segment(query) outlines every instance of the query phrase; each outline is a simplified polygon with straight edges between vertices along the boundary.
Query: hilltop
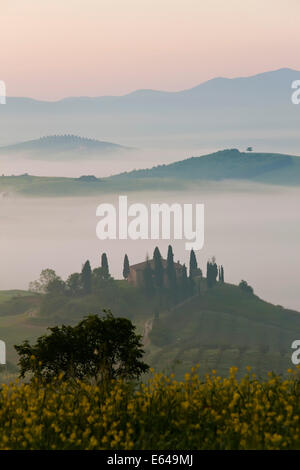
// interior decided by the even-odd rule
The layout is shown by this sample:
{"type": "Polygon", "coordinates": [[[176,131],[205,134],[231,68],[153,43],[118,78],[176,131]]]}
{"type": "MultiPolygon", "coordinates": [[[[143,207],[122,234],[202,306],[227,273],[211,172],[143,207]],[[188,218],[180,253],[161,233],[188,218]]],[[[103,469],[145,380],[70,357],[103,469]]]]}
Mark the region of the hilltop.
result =
{"type": "Polygon", "coordinates": [[[97,157],[102,156],[108,153],[117,152],[124,150],[126,150],[126,147],[113,143],[67,134],[69,135],[54,135],[46,136],[36,139],[0,147],[0,155],[3,156],[7,155],[20,156],[25,156],[34,159],[71,159],[80,158],[86,156],[93,156],[97,157]]]}
{"type": "Polygon", "coordinates": [[[120,181],[130,178],[135,180],[142,179],[146,180],[154,179],[171,179],[189,182],[202,181],[241,180],[246,180],[267,183],[294,185],[300,185],[300,158],[284,154],[268,153],[241,152],[237,149],[227,149],[199,157],[193,157],[180,161],[166,165],[160,165],[150,169],[138,170],[111,177],[111,181],[116,179],[120,181]]]}
{"type": "MultiPolygon", "coordinates": [[[[39,177],[26,174],[22,175],[0,176],[0,193],[7,196],[11,193],[29,196],[84,196],[125,191],[164,190],[183,190],[192,187],[198,189],[206,183],[217,183],[229,181],[236,181],[287,186],[300,186],[300,158],[295,156],[272,153],[241,152],[236,149],[229,149],[198,157],[193,157],[166,165],[157,166],[150,169],[137,170],[99,179],[93,175],[82,176],[78,178],[56,177],[39,177]]],[[[215,189],[222,190],[219,184],[215,189]]]]}

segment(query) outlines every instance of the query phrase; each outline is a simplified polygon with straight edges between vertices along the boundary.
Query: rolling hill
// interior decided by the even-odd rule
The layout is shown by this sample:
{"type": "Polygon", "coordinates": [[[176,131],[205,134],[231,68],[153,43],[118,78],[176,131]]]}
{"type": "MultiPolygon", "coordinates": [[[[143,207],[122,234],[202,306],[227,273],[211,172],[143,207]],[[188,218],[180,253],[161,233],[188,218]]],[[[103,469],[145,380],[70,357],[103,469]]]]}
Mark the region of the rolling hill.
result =
{"type": "Polygon", "coordinates": [[[230,366],[235,366],[239,368],[239,376],[244,375],[246,366],[251,366],[254,372],[261,376],[265,376],[269,370],[284,374],[291,365],[292,343],[297,337],[297,333],[300,329],[300,313],[267,303],[256,296],[245,293],[237,286],[229,284],[224,284],[207,291],[168,312],[162,314],[159,319],[154,320],[152,330],[149,336],[151,341],[150,345],[147,351],[147,359],[155,367],[169,371],[173,369],[179,377],[183,377],[184,373],[197,363],[201,364],[200,371],[203,374],[215,369],[222,375],[226,375],[230,366]]]}
{"type": "Polygon", "coordinates": [[[11,194],[19,194],[25,196],[86,196],[107,193],[153,190],[183,190],[192,187],[197,189],[206,183],[216,183],[216,189],[221,190],[219,183],[223,181],[236,181],[287,186],[300,186],[300,157],[281,154],[267,153],[241,152],[236,149],[230,149],[199,157],[194,157],[167,165],[162,165],[149,169],[133,171],[105,178],[97,178],[92,175],[83,176],[78,178],[56,177],[38,177],[25,174],[17,176],[0,176],[0,194],[7,197],[11,194]]]}
{"type": "Polygon", "coordinates": [[[245,152],[241,152],[237,149],[229,149],[198,157],[194,157],[166,165],[161,165],[150,169],[142,170],[138,170],[111,177],[111,180],[134,179],[171,179],[185,181],[200,181],[243,180],[255,181],[264,183],[268,183],[288,185],[300,185],[300,158],[282,154],[245,152]]]}
{"type": "Polygon", "coordinates": [[[0,156],[25,156],[32,159],[40,159],[61,160],[65,159],[69,160],[93,156],[96,158],[108,154],[126,150],[126,147],[112,143],[82,137],[74,135],[53,135],[51,136],[46,136],[39,139],[27,141],[7,146],[0,147],[0,156]]]}
{"type": "Polygon", "coordinates": [[[58,324],[74,324],[88,314],[101,312],[103,308],[110,308],[115,315],[130,318],[137,327],[137,332],[148,335],[144,340],[146,355],[145,360],[158,371],[174,372],[179,379],[195,364],[199,362],[201,375],[215,368],[222,375],[227,375],[229,367],[234,366],[239,367],[240,375],[244,374],[246,366],[251,366],[254,372],[263,377],[269,370],[284,374],[291,365],[291,345],[300,330],[300,313],[264,301],[255,295],[248,294],[235,285],[229,284],[217,284],[213,289],[207,289],[205,278],[201,283],[200,294],[168,310],[160,310],[158,319],[153,317],[155,301],[145,297],[142,291],[131,286],[125,281],[114,281],[109,288],[92,295],[76,297],[58,297],[50,299],[24,292],[0,293],[0,320],[1,338],[7,342],[9,367],[12,372],[16,370],[17,357],[13,346],[28,338],[31,342],[46,331],[46,327],[58,324]]]}

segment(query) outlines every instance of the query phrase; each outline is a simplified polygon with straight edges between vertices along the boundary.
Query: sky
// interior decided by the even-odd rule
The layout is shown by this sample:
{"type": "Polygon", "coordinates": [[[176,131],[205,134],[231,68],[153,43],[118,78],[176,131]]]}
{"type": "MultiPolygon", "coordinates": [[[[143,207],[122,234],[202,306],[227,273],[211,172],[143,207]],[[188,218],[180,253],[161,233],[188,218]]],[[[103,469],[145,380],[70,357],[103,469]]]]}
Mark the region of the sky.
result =
{"type": "Polygon", "coordinates": [[[189,88],[217,76],[233,77],[250,75],[284,67],[300,70],[300,41],[299,28],[300,0],[43,0],[1,0],[0,14],[1,18],[0,38],[1,50],[0,80],[5,81],[8,96],[23,96],[54,101],[69,96],[87,96],[120,95],[139,89],[149,88],[174,91],[189,88]]]}

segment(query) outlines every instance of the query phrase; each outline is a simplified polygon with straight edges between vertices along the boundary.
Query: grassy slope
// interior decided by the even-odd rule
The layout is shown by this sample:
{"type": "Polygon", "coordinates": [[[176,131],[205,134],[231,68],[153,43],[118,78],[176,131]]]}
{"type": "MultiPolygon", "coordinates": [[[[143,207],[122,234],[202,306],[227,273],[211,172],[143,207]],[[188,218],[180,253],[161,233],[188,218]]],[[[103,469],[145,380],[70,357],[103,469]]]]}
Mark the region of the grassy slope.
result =
{"type": "Polygon", "coordinates": [[[27,296],[27,297],[31,295],[30,294],[28,291],[21,290],[17,290],[4,290],[0,291],[0,304],[8,300],[10,300],[13,298],[27,296]]]}
{"type": "Polygon", "coordinates": [[[174,366],[176,373],[180,376],[196,363],[200,363],[203,373],[215,368],[224,376],[228,371],[229,367],[234,365],[240,368],[242,374],[248,364],[252,366],[258,374],[265,375],[267,371],[273,370],[283,374],[291,364],[291,344],[300,329],[300,313],[284,309],[263,301],[257,297],[244,293],[236,286],[225,284],[205,293],[201,296],[193,299],[181,307],[162,315],[159,320],[154,322],[153,329],[150,335],[151,343],[147,352],[147,358],[153,365],[168,370],[174,366]]]}
{"type": "MultiPolygon", "coordinates": [[[[222,375],[226,375],[229,368],[234,365],[240,367],[242,376],[245,367],[250,364],[257,373],[264,376],[269,369],[283,374],[291,364],[291,342],[297,338],[297,333],[300,329],[300,313],[285,309],[263,301],[256,296],[252,296],[242,292],[237,286],[226,284],[205,292],[205,281],[202,281],[202,294],[169,311],[161,312],[159,320],[155,320],[146,347],[146,361],[157,370],[166,371],[174,370],[179,378],[191,367],[197,363],[201,363],[201,369],[203,373],[214,368],[222,375]]],[[[142,334],[146,320],[153,319],[154,305],[143,297],[142,292],[135,289],[124,281],[115,281],[114,286],[101,294],[69,299],[63,304],[59,299],[54,299],[54,304],[46,303],[50,313],[45,310],[36,317],[42,297],[20,292],[12,291],[0,292],[0,338],[7,342],[8,363],[16,364],[16,356],[13,345],[27,339],[32,341],[45,332],[47,326],[62,323],[76,323],[86,314],[99,312],[104,308],[111,308],[115,315],[129,317],[137,327],[137,331],[142,334]],[[18,307],[19,313],[14,315],[12,310],[18,307]]]]}
{"type": "Polygon", "coordinates": [[[40,335],[45,333],[47,327],[59,324],[75,324],[88,314],[100,313],[105,309],[111,309],[115,315],[130,318],[136,326],[138,333],[142,334],[145,321],[152,316],[154,310],[150,301],[146,303],[142,293],[131,286],[125,281],[116,281],[99,294],[73,298],[66,297],[50,299],[24,291],[0,291],[0,338],[6,342],[7,350],[7,361],[9,366],[16,364],[17,357],[13,346],[27,339],[33,341],[40,335]]]}
{"type": "Polygon", "coordinates": [[[80,181],[74,178],[58,177],[47,177],[25,176],[0,176],[0,191],[7,193],[16,193],[25,196],[63,196],[90,195],[101,191],[102,183],[89,183],[80,181]]]}
{"type": "Polygon", "coordinates": [[[226,179],[233,180],[245,180],[278,184],[300,184],[300,158],[282,154],[266,153],[250,153],[240,152],[236,149],[229,149],[206,155],[199,157],[194,157],[179,161],[166,165],[161,165],[148,169],[135,170],[131,172],[111,177],[111,181],[120,181],[142,179],[147,183],[151,178],[158,179],[162,179],[167,178],[179,181],[193,182],[210,181],[218,181],[226,179]]]}
{"type": "MultiPolygon", "coordinates": [[[[17,194],[24,196],[45,197],[91,196],[106,193],[112,193],[126,191],[139,191],[155,189],[171,190],[175,187],[178,189],[179,184],[173,179],[164,178],[164,184],[160,178],[153,178],[137,180],[133,181],[132,178],[125,178],[120,181],[107,178],[101,179],[97,181],[89,182],[81,181],[75,178],[59,177],[50,177],[24,176],[0,176],[0,193],[17,194]]],[[[186,184],[180,181],[180,187],[185,188],[186,184]]]]}
{"type": "Polygon", "coordinates": [[[7,366],[0,366],[0,370],[6,377],[10,378],[10,372],[15,372],[16,370],[17,356],[13,346],[27,339],[32,342],[39,336],[45,332],[45,326],[35,325],[32,321],[33,316],[37,308],[38,302],[37,297],[26,291],[14,290],[8,291],[0,291],[0,339],[6,342],[7,366]],[[15,314],[14,312],[19,312],[15,314]]]}
{"type": "Polygon", "coordinates": [[[285,185],[300,185],[300,157],[294,157],[278,154],[241,153],[236,150],[230,150],[181,161],[168,165],[163,165],[146,170],[138,170],[91,182],[81,181],[75,178],[54,177],[16,176],[0,176],[0,192],[11,193],[16,193],[26,196],[83,196],[124,191],[136,191],[158,189],[162,190],[183,189],[192,184],[202,184],[206,181],[219,181],[224,179],[243,180],[263,183],[285,185]]]}

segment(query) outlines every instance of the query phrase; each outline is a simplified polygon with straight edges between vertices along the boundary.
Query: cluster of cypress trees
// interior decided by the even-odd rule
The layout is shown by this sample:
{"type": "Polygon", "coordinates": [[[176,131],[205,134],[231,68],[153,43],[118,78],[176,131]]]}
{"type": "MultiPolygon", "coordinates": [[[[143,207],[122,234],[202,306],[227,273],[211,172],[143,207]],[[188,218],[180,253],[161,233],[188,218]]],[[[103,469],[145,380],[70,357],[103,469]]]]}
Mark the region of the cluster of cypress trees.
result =
{"type": "MultiPolygon", "coordinates": [[[[163,300],[169,305],[175,304],[200,292],[200,282],[202,278],[202,272],[198,265],[194,250],[191,249],[189,263],[189,275],[185,265],[174,263],[174,256],[172,246],[169,244],[166,263],[163,259],[158,247],[155,248],[152,262],[147,258],[145,267],[143,271],[143,285],[147,296],[151,298],[154,296],[159,299],[159,305],[161,305],[163,300]]],[[[101,256],[101,266],[92,270],[89,260],[85,262],[80,273],[74,273],[70,275],[66,282],[57,277],[50,282],[51,286],[48,286],[48,292],[59,293],[63,293],[71,295],[88,295],[99,288],[107,286],[106,281],[112,280],[109,270],[108,258],[105,252],[101,256]]],[[[207,262],[207,284],[208,288],[213,287],[217,282],[224,283],[224,270],[223,266],[218,266],[214,257],[207,262]]],[[[127,254],[125,254],[123,265],[123,275],[124,279],[128,279],[130,272],[130,266],[127,254]]]]}
{"type": "Polygon", "coordinates": [[[108,261],[106,253],[101,254],[101,267],[97,268],[92,271],[91,266],[88,259],[83,266],[80,277],[82,288],[84,294],[90,294],[92,291],[93,281],[96,285],[99,281],[108,280],[110,277],[108,261]]]}
{"type": "MultiPolygon", "coordinates": [[[[173,249],[170,244],[168,250],[166,267],[163,266],[163,260],[158,247],[155,248],[153,255],[153,264],[147,257],[146,266],[143,273],[145,291],[150,298],[157,293],[161,294],[167,290],[175,303],[179,300],[200,292],[200,281],[202,277],[202,272],[198,265],[194,250],[191,249],[189,263],[189,276],[187,273],[187,269],[184,264],[179,271],[175,269],[173,249]]],[[[213,287],[217,282],[224,283],[224,269],[222,265],[218,266],[215,257],[207,261],[207,271],[206,275],[208,288],[213,287]]],[[[124,258],[123,273],[124,278],[127,279],[130,271],[127,253],[124,258]]]]}
{"type": "Polygon", "coordinates": [[[217,266],[216,261],[214,256],[212,259],[207,262],[207,276],[206,274],[207,280],[207,286],[210,288],[214,286],[217,282],[217,279],[220,283],[224,283],[224,269],[222,265],[221,266],[217,266]]]}
{"type": "MultiPolygon", "coordinates": [[[[170,244],[168,248],[166,267],[164,267],[163,259],[158,247],[155,248],[153,255],[153,264],[147,257],[146,266],[143,272],[144,289],[149,298],[157,294],[160,296],[164,293],[168,296],[170,302],[175,303],[195,294],[200,292],[200,281],[202,277],[202,272],[198,265],[194,250],[191,249],[189,263],[189,275],[185,264],[179,267],[175,267],[173,250],[170,244]]],[[[80,276],[80,281],[82,293],[87,294],[91,293],[93,282],[110,279],[108,260],[105,252],[101,257],[101,267],[92,270],[88,259],[83,266],[80,276]]],[[[208,288],[213,287],[217,282],[224,283],[224,269],[222,265],[218,266],[214,257],[207,262],[207,271],[206,275],[208,288]]],[[[130,272],[129,256],[125,253],[123,265],[123,278],[127,280],[130,272]]]]}
{"type": "Polygon", "coordinates": [[[218,272],[219,282],[224,283],[224,269],[222,265],[220,267],[219,265],[218,272]]]}
{"type": "Polygon", "coordinates": [[[173,250],[171,245],[169,244],[166,265],[164,266],[162,257],[158,247],[155,248],[153,255],[153,263],[150,263],[149,259],[147,259],[145,268],[143,272],[144,282],[144,286],[146,293],[150,298],[156,295],[161,298],[163,294],[170,304],[174,304],[194,294],[196,290],[195,278],[202,275],[201,271],[198,267],[196,257],[194,252],[192,249],[190,256],[190,271],[188,277],[186,265],[179,266],[175,266],[173,250]]]}

